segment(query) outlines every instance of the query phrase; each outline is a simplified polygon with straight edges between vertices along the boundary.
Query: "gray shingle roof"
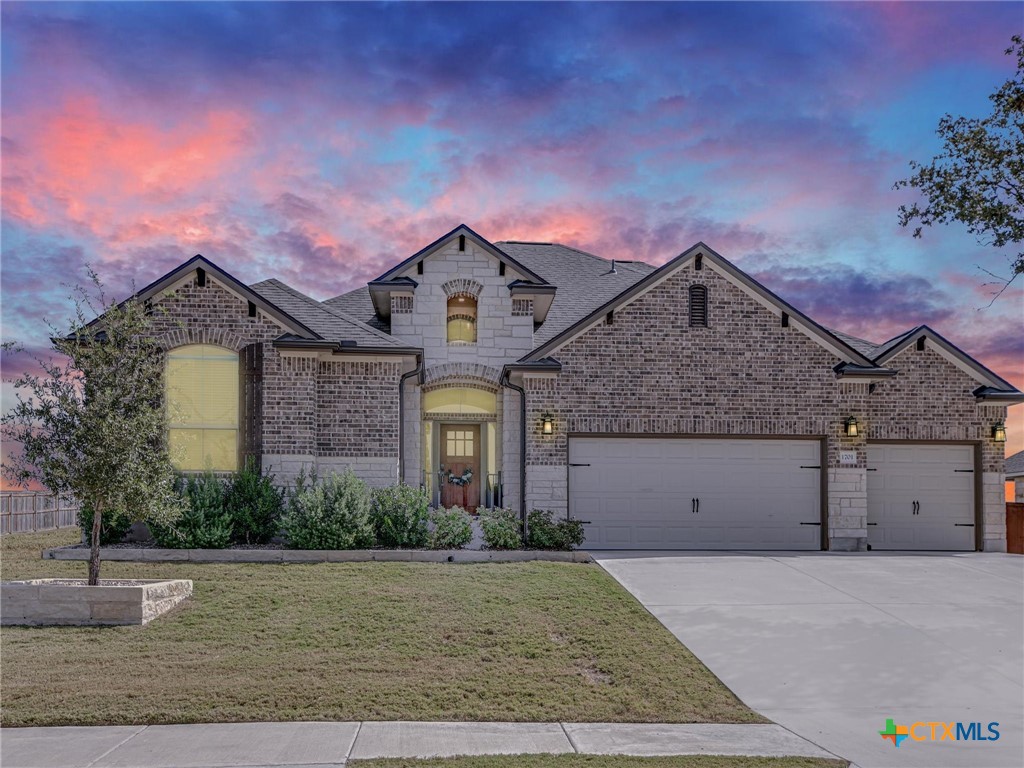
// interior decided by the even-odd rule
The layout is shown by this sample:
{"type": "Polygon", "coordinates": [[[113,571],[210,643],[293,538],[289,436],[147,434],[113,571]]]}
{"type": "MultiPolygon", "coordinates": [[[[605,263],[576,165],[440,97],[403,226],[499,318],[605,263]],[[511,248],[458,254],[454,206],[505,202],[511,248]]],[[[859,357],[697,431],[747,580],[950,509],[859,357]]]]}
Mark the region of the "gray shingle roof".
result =
{"type": "Polygon", "coordinates": [[[645,263],[634,261],[615,261],[615,273],[611,272],[612,261],[563,245],[544,243],[508,241],[494,244],[509,255],[558,288],[546,319],[534,335],[534,346],[540,346],[631,286],[656,268],[645,263]]]}
{"type": "Polygon", "coordinates": [[[1024,477],[1024,449],[1006,458],[1004,472],[1007,477],[1024,477]]]}
{"type": "Polygon", "coordinates": [[[386,333],[390,332],[390,324],[385,320],[377,316],[366,285],[349,292],[326,300],[321,303],[330,308],[348,315],[386,333]]]}
{"type": "Polygon", "coordinates": [[[832,334],[856,350],[870,359],[874,359],[875,355],[875,351],[879,345],[869,341],[832,329],[826,329],[832,334]]]}
{"type": "Polygon", "coordinates": [[[276,279],[271,279],[252,284],[250,288],[328,341],[355,340],[360,347],[387,347],[402,348],[407,346],[398,340],[375,328],[371,327],[359,318],[350,315],[339,308],[319,302],[276,279]]]}
{"type": "Polygon", "coordinates": [[[906,339],[906,337],[917,331],[920,326],[917,326],[902,333],[878,346],[873,355],[873,359],[876,360],[906,339]]]}

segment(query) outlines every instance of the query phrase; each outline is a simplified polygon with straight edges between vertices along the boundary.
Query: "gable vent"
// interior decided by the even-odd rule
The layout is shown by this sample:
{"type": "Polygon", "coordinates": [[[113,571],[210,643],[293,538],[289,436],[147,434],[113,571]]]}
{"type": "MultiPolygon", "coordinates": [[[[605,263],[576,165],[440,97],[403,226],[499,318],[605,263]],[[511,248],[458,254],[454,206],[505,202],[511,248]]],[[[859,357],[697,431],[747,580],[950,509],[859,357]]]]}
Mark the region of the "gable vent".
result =
{"type": "Polygon", "coordinates": [[[916,347],[917,351],[924,351],[925,349],[926,337],[922,336],[917,339],[916,347]]]}
{"type": "Polygon", "coordinates": [[[459,240],[458,249],[460,252],[465,251],[466,239],[465,235],[460,235],[459,240]]]}
{"type": "Polygon", "coordinates": [[[692,285],[689,289],[689,325],[692,327],[708,327],[707,287],[701,285],[692,285]]]}

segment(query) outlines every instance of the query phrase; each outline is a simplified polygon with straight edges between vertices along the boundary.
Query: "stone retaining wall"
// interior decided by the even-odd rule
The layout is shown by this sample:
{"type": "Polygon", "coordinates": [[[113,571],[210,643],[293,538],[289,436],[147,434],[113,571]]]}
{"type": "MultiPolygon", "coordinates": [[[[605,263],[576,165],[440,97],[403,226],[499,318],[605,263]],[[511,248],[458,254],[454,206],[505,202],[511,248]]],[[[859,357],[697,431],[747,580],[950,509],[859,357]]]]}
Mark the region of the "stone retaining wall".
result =
{"type": "MultiPolygon", "coordinates": [[[[84,579],[36,579],[0,583],[0,625],[143,625],[166,612],[191,596],[193,589],[192,580],[101,580],[99,586],[89,586],[84,579]]],[[[88,549],[82,549],[84,559],[88,559],[88,549]]]]}

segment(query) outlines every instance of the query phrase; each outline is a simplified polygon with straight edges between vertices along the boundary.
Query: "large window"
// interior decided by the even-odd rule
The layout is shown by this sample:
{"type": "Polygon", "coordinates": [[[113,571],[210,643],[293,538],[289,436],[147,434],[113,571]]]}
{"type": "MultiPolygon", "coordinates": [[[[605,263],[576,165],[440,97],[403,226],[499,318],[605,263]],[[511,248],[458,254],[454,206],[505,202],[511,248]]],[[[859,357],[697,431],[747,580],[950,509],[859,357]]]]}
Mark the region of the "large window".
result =
{"type": "Polygon", "coordinates": [[[169,445],[172,462],[180,470],[192,471],[199,470],[232,471],[238,468],[239,371],[238,355],[230,350],[210,345],[187,345],[168,352],[166,376],[166,401],[169,425],[169,445]]]}
{"type": "Polygon", "coordinates": [[[447,339],[449,344],[471,344],[477,342],[477,300],[471,296],[460,294],[450,298],[447,303],[447,339]]]}

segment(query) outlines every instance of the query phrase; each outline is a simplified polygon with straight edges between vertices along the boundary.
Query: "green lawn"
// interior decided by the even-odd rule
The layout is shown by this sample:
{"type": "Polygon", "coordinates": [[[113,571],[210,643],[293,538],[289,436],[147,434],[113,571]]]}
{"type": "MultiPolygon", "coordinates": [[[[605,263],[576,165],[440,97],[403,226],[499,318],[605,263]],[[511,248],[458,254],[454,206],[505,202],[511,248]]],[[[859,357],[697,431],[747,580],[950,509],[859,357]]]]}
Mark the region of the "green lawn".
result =
{"type": "Polygon", "coordinates": [[[847,761],[796,757],[773,758],[761,757],[714,756],[708,755],[668,757],[647,757],[564,755],[515,755],[508,756],[465,757],[423,760],[401,759],[359,760],[348,763],[353,768],[847,768],[847,761]]]}
{"type": "MultiPolygon", "coordinates": [[[[453,720],[661,722],[762,722],[597,565],[545,563],[451,565],[410,563],[197,565],[109,563],[104,564],[102,577],[191,578],[196,586],[191,602],[145,627],[87,628],[4,628],[0,634],[0,684],[3,725],[144,724],[232,721],[315,720],[453,720]]],[[[0,574],[5,579],[85,575],[85,563],[40,560],[41,548],[74,542],[77,531],[3,536],[0,574]]]]}

